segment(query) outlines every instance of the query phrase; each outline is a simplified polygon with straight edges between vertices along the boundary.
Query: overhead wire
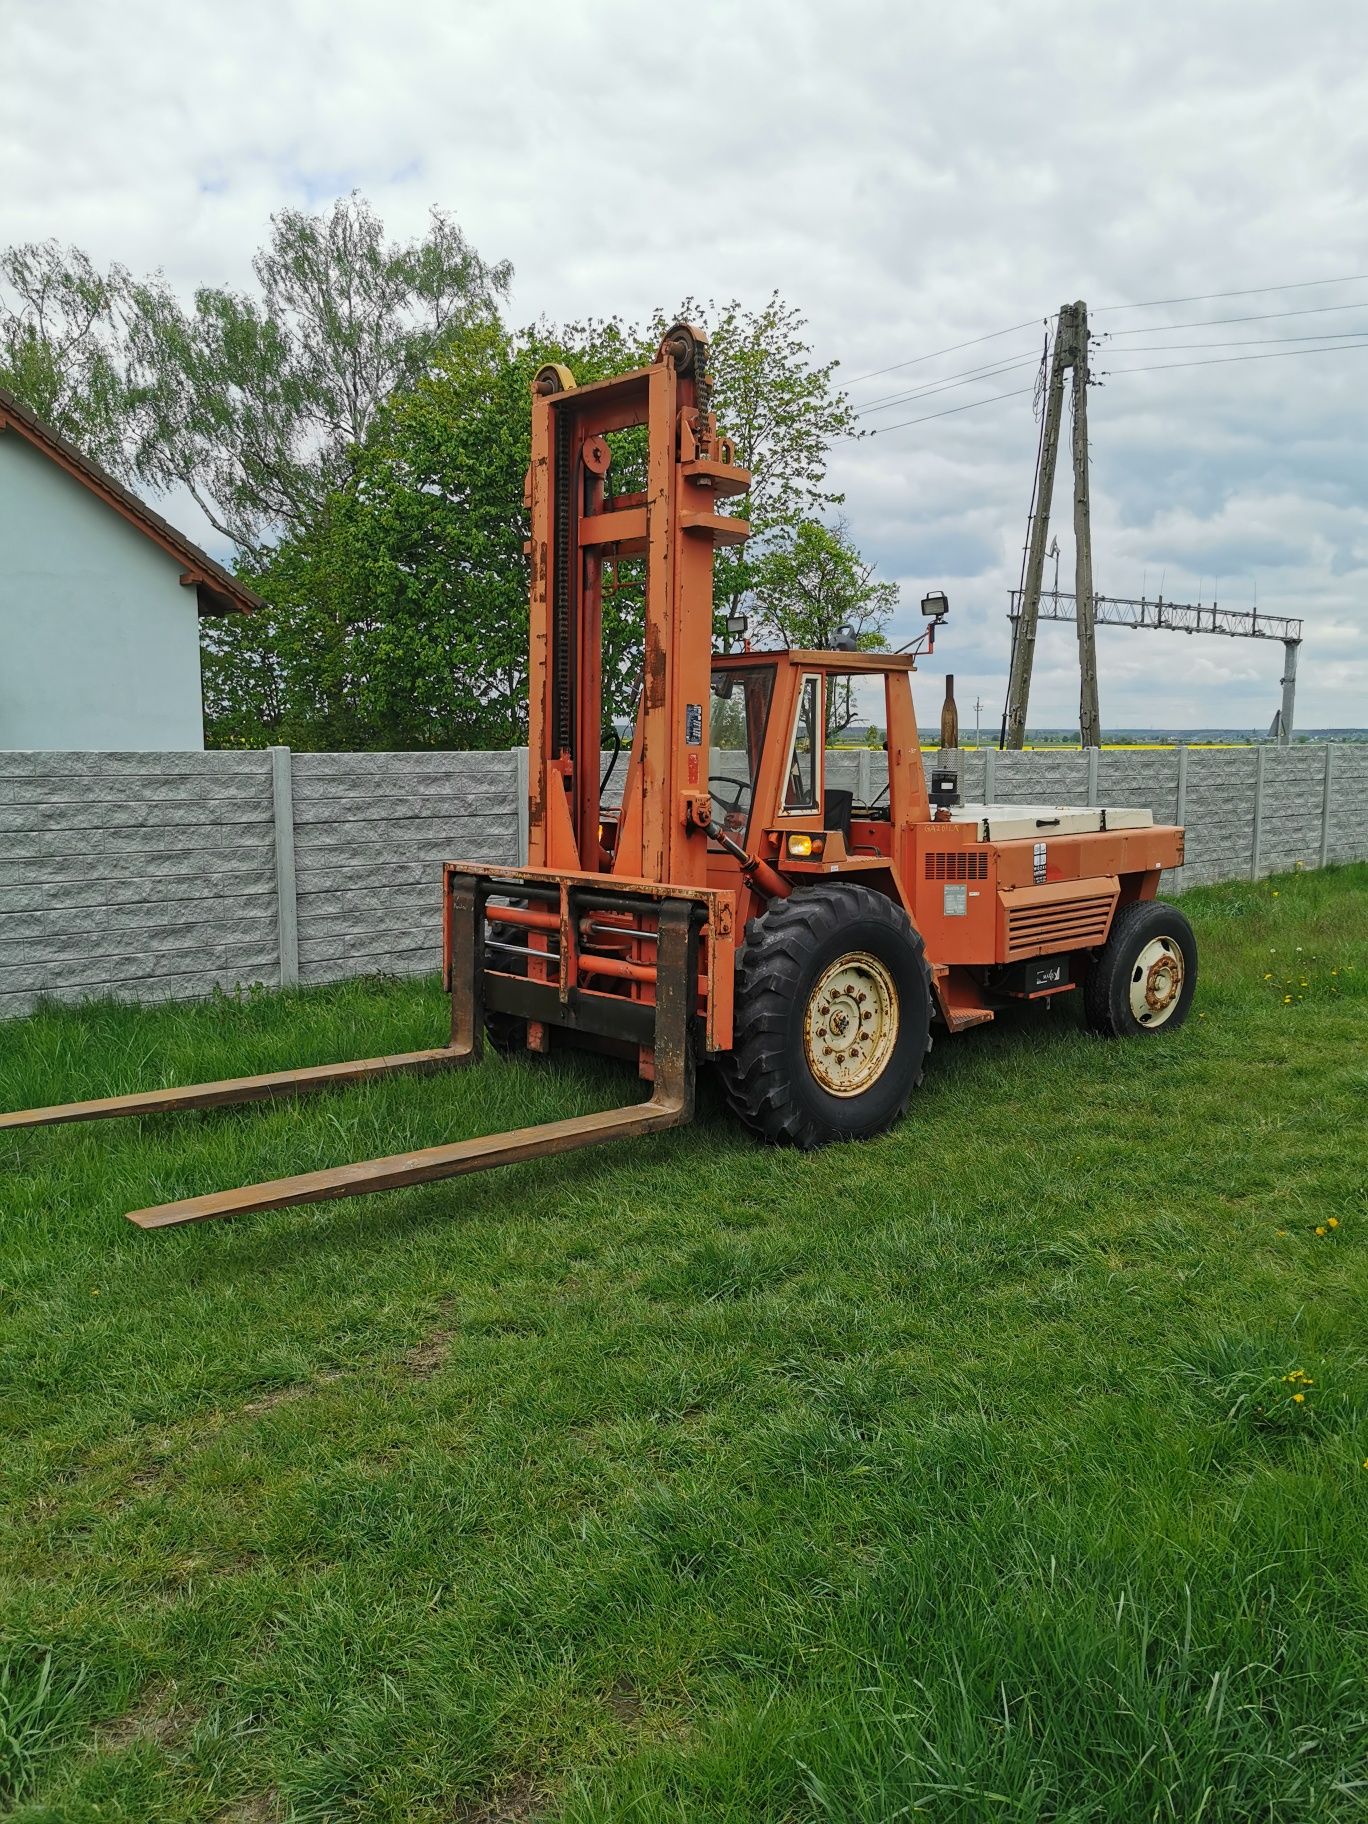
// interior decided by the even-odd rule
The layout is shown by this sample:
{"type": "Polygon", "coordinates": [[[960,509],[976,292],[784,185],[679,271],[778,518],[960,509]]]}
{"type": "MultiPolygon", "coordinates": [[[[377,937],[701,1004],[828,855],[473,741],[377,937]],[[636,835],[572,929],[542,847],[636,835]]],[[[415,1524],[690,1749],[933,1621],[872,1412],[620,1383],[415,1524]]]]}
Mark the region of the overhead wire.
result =
{"type": "Polygon", "coordinates": [[[1340,344],[1335,347],[1303,348],[1270,353],[1226,356],[1203,360],[1149,364],[1135,368],[1109,368],[1102,370],[1104,375],[1111,376],[1223,364],[1339,352],[1368,347],[1368,339],[1340,344]]]}
{"type": "MultiPolygon", "coordinates": [[[[1093,307],[1092,315],[1250,296],[1272,295],[1284,292],[1342,284],[1368,283],[1368,273],[1275,285],[1093,307]]],[[[853,376],[843,384],[851,386],[888,373],[896,372],[1033,327],[1038,323],[1052,321],[1055,313],[1042,313],[1011,326],[853,376]]],[[[1200,320],[1191,324],[1146,326],[1150,333],[1166,333],[1172,329],[1220,325],[1226,323],[1263,320],[1328,310],[1353,309],[1354,305],[1311,306],[1299,311],[1262,313],[1232,318],[1200,320]]],[[[1110,335],[1147,333],[1144,327],[1131,330],[1109,331],[1110,335]]]]}
{"type": "Polygon", "coordinates": [[[916,357],[852,377],[844,384],[853,385],[864,380],[924,363],[948,354],[1036,326],[1039,319],[1033,317],[1023,322],[916,357]]]}
{"type": "MultiPolygon", "coordinates": [[[[1144,364],[1138,367],[1109,368],[1098,370],[1099,377],[1109,378],[1132,374],[1297,356],[1350,351],[1368,347],[1368,337],[1362,340],[1339,343],[1332,347],[1301,348],[1242,355],[1222,356],[1192,361],[1144,364]]],[[[932,413],[848,434],[851,440],[872,437],[995,402],[1036,392],[1036,386],[1006,391],[932,413]]]]}
{"type": "MultiPolygon", "coordinates": [[[[1114,355],[1220,348],[1255,348],[1260,352],[1101,370],[1108,376],[1321,353],[1368,347],[1368,331],[1360,329],[1316,335],[1222,340],[1181,344],[1150,344],[1113,348],[1114,355]],[[1328,346],[1267,349],[1264,342],[1320,343],[1328,346]]],[[[1036,357],[1023,354],[932,380],[912,388],[855,405],[856,416],[861,418],[919,399],[928,398],[1035,363],[1036,357]]],[[[1353,303],[1299,307],[1295,309],[1143,326],[1104,332],[1098,341],[1115,342],[1118,338],[1140,334],[1162,335],[1184,330],[1368,309],[1368,299],[1353,303]]],[[[1340,277],[1096,307],[1092,315],[1131,309],[1144,309],[1233,298],[1259,296],[1339,284],[1368,283],[1368,273],[1340,277]]],[[[1043,321],[1048,328],[1053,312],[852,377],[848,385],[906,369],[1018,332],[1043,321]]],[[[872,437],[1036,391],[1036,386],[1008,390],[931,413],[850,433],[850,439],[872,437]]]]}
{"type": "Polygon", "coordinates": [[[1214,301],[1230,298],[1261,295],[1332,285],[1368,282],[1368,274],[1309,281],[1302,281],[1279,285],[1163,299],[1094,307],[1092,315],[1122,310],[1161,307],[1203,301],[1214,301]]]}
{"type": "Polygon", "coordinates": [[[853,433],[854,437],[870,437],[885,434],[890,431],[961,412],[999,400],[1035,393],[1033,386],[1017,389],[975,400],[930,414],[865,431],[853,433]]]}
{"type": "Polygon", "coordinates": [[[1147,325],[1105,332],[1111,338],[1141,334],[1165,333],[1175,330],[1259,321],[1277,320],[1310,314],[1322,314],[1368,308],[1368,300],[1361,300],[1354,303],[1303,307],[1294,310],[1252,314],[1218,319],[1200,319],[1165,325],[1147,325]]]}
{"type": "Polygon", "coordinates": [[[1348,331],[1301,336],[1280,336],[1174,344],[1158,344],[1130,345],[1115,352],[1127,355],[1140,352],[1169,352],[1173,350],[1192,350],[1249,347],[1269,347],[1275,344],[1317,342],[1325,343],[1340,342],[1368,334],[1368,326],[1348,331]]]}
{"type": "Polygon", "coordinates": [[[857,409],[857,415],[863,417],[876,412],[883,411],[919,398],[971,384],[976,380],[991,377],[1020,367],[1036,365],[1038,357],[1034,354],[1016,356],[1000,363],[988,365],[959,376],[947,376],[944,380],[927,383],[923,386],[861,405],[857,409]]]}

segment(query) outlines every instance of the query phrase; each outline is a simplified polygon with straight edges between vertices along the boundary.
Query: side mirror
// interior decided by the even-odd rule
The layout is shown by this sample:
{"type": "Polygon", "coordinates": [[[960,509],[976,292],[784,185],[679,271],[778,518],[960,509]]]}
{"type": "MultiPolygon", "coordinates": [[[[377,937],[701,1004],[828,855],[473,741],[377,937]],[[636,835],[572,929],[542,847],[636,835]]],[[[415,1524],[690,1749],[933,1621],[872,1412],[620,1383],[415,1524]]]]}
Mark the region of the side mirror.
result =
{"type": "Polygon", "coordinates": [[[932,591],[924,596],[921,603],[921,610],[924,616],[938,622],[942,621],[948,616],[949,610],[948,598],[943,591],[932,591]]]}

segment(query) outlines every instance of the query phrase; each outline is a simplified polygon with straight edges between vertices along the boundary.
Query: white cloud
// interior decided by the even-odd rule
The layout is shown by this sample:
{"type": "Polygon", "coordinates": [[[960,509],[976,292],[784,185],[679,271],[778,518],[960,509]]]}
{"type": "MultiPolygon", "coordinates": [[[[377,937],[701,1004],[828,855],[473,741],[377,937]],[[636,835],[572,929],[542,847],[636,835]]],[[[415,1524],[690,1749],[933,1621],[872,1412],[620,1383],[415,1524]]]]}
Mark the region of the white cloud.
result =
{"type": "MultiPolygon", "coordinates": [[[[639,315],[688,293],[761,301],[775,287],[809,313],[817,345],[854,375],[1046,314],[1066,298],[1087,297],[1098,329],[1146,328],[1100,351],[1111,378],[1091,396],[1098,586],[1129,595],[1168,569],[1168,594],[1226,573],[1220,594],[1307,619],[1299,699],[1303,725],[1368,721],[1368,513],[1364,501],[1368,351],[1121,376],[1120,369],[1170,359],[1122,347],[1368,326],[1368,285],[1128,313],[1102,306],[1368,270],[1362,197],[1368,192],[1368,12],[1346,0],[1308,15],[1279,1],[1066,5],[1059,0],[941,6],[776,0],[666,10],[608,0],[379,7],[353,0],[164,5],[9,0],[7,108],[0,130],[0,233],[6,241],[52,234],[139,270],[160,266],[183,292],[204,281],[245,284],[270,211],[361,187],[397,233],[417,232],[431,203],[451,209],[486,256],[514,260],[518,316],[639,315]],[[1364,310],[1157,336],[1158,325],[1359,298],[1364,310]]],[[[909,632],[924,585],[946,586],[956,613],[936,658],[998,710],[1006,661],[1005,591],[1016,581],[1036,442],[1028,397],[912,425],[840,451],[835,469],[854,534],[907,589],[909,632]]],[[[1103,634],[1103,714],[1112,723],[1194,720],[1265,726],[1277,700],[1278,647],[1103,634]]],[[[1070,627],[1043,634],[1032,719],[1065,723],[1076,706],[1070,627]]],[[[869,399],[1039,345],[1028,331],[853,387],[869,399]]],[[[1029,382],[1025,368],[873,419],[893,423],[1029,382]]],[[[1062,475],[1055,508],[1069,576],[1067,488],[1062,475]]]]}

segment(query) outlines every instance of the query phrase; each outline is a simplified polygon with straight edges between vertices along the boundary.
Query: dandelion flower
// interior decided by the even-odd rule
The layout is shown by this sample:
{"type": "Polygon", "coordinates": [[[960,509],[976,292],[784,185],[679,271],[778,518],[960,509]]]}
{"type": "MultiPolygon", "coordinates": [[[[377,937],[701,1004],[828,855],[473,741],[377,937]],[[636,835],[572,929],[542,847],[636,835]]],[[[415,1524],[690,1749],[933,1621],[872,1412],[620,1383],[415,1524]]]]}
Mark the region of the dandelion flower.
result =
{"type": "Polygon", "coordinates": [[[1336,1229],[1339,1225],[1339,1219],[1332,1217],[1327,1220],[1327,1226],[1331,1229],[1336,1229]]]}
{"type": "Polygon", "coordinates": [[[1326,1226],[1318,1225],[1315,1229],[1316,1236],[1323,1237],[1327,1232],[1326,1226]]]}
{"type": "Polygon", "coordinates": [[[1306,1395],[1302,1392],[1297,1392],[1292,1396],[1294,1403],[1300,1404],[1305,1403],[1306,1395]]]}

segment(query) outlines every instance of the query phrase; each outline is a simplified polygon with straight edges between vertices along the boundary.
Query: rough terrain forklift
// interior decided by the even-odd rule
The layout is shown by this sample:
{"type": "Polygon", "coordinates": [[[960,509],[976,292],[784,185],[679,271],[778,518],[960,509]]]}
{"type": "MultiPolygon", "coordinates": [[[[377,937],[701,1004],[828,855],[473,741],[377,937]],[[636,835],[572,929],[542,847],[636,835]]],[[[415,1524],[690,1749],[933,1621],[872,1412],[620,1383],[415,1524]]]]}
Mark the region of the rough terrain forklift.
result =
{"type": "Polygon", "coordinates": [[[443,969],[451,1004],[450,1042],[433,1050],[1,1115],[5,1128],[217,1105],[477,1062],[485,1038],[540,1054],[565,1040],[630,1056],[652,1088],[648,1099],[619,1109],[193,1198],[129,1215],[147,1229],[403,1186],[677,1125],[692,1117],[696,1062],[714,1060],[731,1109],[763,1139],[804,1148],[880,1134],[901,1116],[922,1076],[936,1026],[953,1035],[1014,1005],[1081,990],[1087,1024],[1104,1035],[1171,1033],[1187,1016],[1198,971],[1193,934],[1181,912],[1155,898],[1162,870],[1182,864],[1184,833],[1136,810],[954,803],[953,780],[925,780],[906,654],[787,650],[714,652],[713,552],[746,539],[748,526],[724,508],[750,484],[712,413],[704,336],[683,323],[668,332],[650,366],[582,387],[560,366],[542,368],[534,381],[530,473],[529,866],[514,868],[451,860],[443,869],[443,969]],[[631,559],[644,575],[644,664],[638,708],[619,803],[607,804],[600,763],[603,724],[602,619],[605,568],[631,559]],[[829,704],[878,697],[887,738],[866,801],[826,777],[829,704]],[[614,492],[614,446],[634,431],[645,487],[614,492]]]}

